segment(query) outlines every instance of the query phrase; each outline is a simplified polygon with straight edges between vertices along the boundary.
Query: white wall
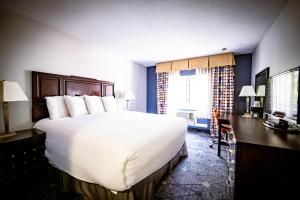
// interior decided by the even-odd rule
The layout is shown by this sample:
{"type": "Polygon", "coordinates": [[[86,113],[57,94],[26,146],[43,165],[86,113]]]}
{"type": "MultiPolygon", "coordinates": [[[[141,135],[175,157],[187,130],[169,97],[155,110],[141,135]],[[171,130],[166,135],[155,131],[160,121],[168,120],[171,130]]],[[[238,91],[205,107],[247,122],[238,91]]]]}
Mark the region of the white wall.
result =
{"type": "MultiPolygon", "coordinates": [[[[116,94],[132,88],[136,96],[136,100],[131,103],[130,107],[135,110],[142,111],[146,111],[146,68],[121,57],[117,53],[113,52],[106,48],[91,45],[60,32],[17,15],[0,9],[0,80],[4,80],[17,81],[21,86],[30,100],[29,102],[20,102],[12,103],[11,110],[11,127],[16,130],[32,127],[31,118],[31,71],[36,71],[60,74],[81,76],[116,82],[116,94]]],[[[0,107],[0,132],[4,129],[2,110],[0,107]]]]}
{"type": "Polygon", "coordinates": [[[266,33],[257,47],[253,55],[252,76],[252,84],[255,80],[255,75],[266,67],[270,67],[270,76],[282,72],[295,67],[300,66],[300,0],[289,0],[286,5],[282,10],[272,25],[266,33]]]}

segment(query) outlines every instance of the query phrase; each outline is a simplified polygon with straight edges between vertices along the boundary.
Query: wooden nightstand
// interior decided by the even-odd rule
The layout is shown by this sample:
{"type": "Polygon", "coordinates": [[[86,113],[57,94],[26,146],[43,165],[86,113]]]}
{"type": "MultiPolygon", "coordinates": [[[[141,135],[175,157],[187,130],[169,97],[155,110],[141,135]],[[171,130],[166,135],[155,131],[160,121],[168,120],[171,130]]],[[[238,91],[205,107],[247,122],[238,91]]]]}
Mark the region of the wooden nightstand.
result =
{"type": "Polygon", "coordinates": [[[13,186],[24,185],[31,182],[44,177],[47,173],[47,160],[44,155],[45,145],[46,133],[40,130],[36,129],[29,129],[27,130],[17,131],[17,135],[12,137],[0,139],[0,188],[5,188],[13,186]]]}

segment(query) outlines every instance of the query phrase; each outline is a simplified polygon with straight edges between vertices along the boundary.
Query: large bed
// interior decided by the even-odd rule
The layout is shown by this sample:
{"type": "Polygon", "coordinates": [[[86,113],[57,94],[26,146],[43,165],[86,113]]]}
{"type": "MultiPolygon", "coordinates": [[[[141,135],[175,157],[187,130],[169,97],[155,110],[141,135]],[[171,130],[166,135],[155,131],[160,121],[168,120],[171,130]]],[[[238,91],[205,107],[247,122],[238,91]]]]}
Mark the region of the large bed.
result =
{"type": "Polygon", "coordinates": [[[87,94],[91,95],[108,96],[114,94],[114,83],[91,79],[33,72],[33,118],[36,122],[34,127],[46,131],[46,149],[45,154],[49,161],[50,170],[60,183],[63,191],[80,193],[84,199],[127,199],[131,200],[142,199],[152,199],[156,188],[163,176],[172,170],[182,156],[187,156],[185,137],[187,126],[186,121],[182,118],[151,114],[128,111],[105,112],[97,114],[89,114],[76,117],[68,117],[52,120],[48,118],[43,101],[44,96],[65,95],[80,95],[87,94]]]}

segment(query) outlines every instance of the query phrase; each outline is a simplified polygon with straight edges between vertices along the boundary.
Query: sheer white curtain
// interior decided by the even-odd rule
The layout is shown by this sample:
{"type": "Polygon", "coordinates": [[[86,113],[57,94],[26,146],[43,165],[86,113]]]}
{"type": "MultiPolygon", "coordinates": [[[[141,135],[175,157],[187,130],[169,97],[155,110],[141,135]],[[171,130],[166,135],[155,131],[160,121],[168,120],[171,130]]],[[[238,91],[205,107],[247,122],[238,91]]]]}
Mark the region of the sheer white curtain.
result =
{"type": "Polygon", "coordinates": [[[190,105],[196,109],[197,111],[197,117],[200,118],[210,118],[211,116],[211,102],[212,104],[211,94],[212,78],[211,80],[212,75],[212,71],[211,68],[204,68],[202,69],[197,69],[196,77],[195,81],[195,84],[191,84],[191,86],[190,105]]]}
{"type": "Polygon", "coordinates": [[[169,73],[168,98],[167,114],[172,115],[176,115],[178,109],[189,109],[196,110],[197,117],[202,118],[210,118],[211,106],[211,84],[212,86],[211,79],[211,69],[197,69],[195,75],[184,76],[180,76],[180,72],[178,71],[173,72],[169,73]]]}
{"type": "Polygon", "coordinates": [[[176,115],[177,113],[177,109],[178,109],[183,105],[185,104],[186,88],[186,83],[184,78],[180,76],[180,72],[178,71],[172,71],[174,72],[169,72],[168,89],[168,96],[167,101],[168,99],[167,106],[167,114],[170,115],[176,115]]]}

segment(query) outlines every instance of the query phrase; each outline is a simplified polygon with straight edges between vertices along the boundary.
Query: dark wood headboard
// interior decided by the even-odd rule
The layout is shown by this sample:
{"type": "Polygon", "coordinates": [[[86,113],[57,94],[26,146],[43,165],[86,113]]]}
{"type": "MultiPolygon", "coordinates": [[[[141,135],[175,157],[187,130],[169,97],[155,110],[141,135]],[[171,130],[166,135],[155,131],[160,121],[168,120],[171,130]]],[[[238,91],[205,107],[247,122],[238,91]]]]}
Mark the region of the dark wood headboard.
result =
{"type": "Polygon", "coordinates": [[[45,99],[44,97],[49,96],[58,96],[69,95],[74,96],[83,95],[110,96],[114,96],[114,83],[112,82],[105,81],[89,78],[74,76],[69,76],[54,74],[35,72],[33,70],[32,75],[32,121],[35,122],[41,119],[49,117],[45,99]]]}

